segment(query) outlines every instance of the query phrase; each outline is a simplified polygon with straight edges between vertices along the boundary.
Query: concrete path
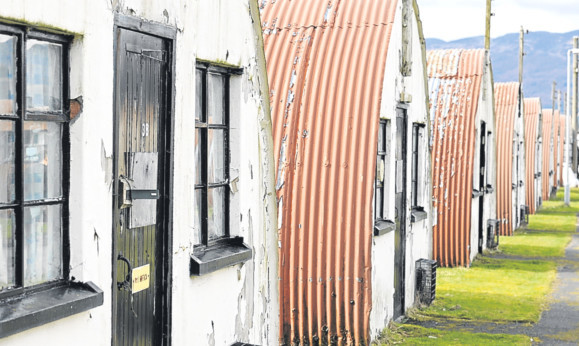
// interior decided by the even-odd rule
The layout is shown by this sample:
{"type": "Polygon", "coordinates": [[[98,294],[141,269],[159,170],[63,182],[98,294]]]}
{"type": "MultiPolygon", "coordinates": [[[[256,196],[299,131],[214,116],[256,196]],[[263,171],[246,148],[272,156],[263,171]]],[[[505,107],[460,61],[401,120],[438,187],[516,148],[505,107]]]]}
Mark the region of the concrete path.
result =
{"type": "MultiPolygon", "coordinates": [[[[554,284],[552,294],[549,298],[549,307],[542,313],[540,321],[536,324],[524,323],[487,323],[463,321],[463,322],[440,320],[417,321],[409,320],[404,322],[419,325],[427,328],[461,330],[475,333],[508,334],[520,334],[529,336],[535,340],[540,339],[543,345],[579,345],[579,217],[578,219],[578,228],[566,250],[565,258],[558,261],[557,275],[554,284]]],[[[497,254],[497,257],[514,258],[497,254]]],[[[519,258],[523,260],[529,260],[534,258],[519,258]]]]}

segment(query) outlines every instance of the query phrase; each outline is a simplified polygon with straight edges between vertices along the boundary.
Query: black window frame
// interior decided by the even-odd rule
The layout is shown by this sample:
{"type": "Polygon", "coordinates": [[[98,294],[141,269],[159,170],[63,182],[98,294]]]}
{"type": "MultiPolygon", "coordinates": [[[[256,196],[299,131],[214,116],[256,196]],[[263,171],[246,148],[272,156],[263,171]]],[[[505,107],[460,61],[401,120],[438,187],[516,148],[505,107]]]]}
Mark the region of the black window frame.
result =
{"type": "Polygon", "coordinates": [[[232,115],[231,102],[231,80],[234,75],[243,75],[243,68],[228,67],[205,61],[197,60],[195,78],[201,78],[201,92],[202,106],[198,107],[196,94],[195,101],[195,110],[200,109],[202,114],[195,114],[195,133],[199,132],[200,136],[201,161],[195,164],[201,164],[200,172],[201,176],[199,185],[195,176],[195,197],[198,191],[202,191],[202,204],[200,220],[195,220],[200,228],[201,236],[198,243],[194,244],[191,256],[190,275],[200,276],[234,264],[241,263],[251,259],[253,253],[250,247],[244,244],[242,237],[232,236],[230,226],[230,182],[231,146],[230,140],[231,134],[230,119],[232,115]],[[224,134],[224,173],[223,182],[211,184],[208,183],[208,131],[213,129],[223,130],[224,134]],[[224,105],[223,124],[215,124],[209,123],[208,114],[208,81],[207,74],[221,74],[224,78],[224,105]],[[208,203],[209,191],[213,188],[223,188],[225,193],[224,200],[224,233],[221,237],[214,239],[209,239],[208,219],[208,203]]]}
{"type": "Polygon", "coordinates": [[[383,176],[383,181],[380,181],[378,176],[380,172],[380,168],[378,164],[381,160],[386,164],[387,152],[388,151],[387,144],[387,119],[380,119],[379,124],[379,135],[381,132],[382,137],[378,136],[377,145],[376,170],[375,186],[374,197],[375,195],[374,212],[374,216],[375,222],[381,221],[385,219],[384,213],[385,191],[385,182],[384,184],[385,176],[384,178],[385,172],[382,172],[383,176]],[[380,144],[380,137],[382,141],[380,144]]]}
{"type": "Polygon", "coordinates": [[[230,68],[224,68],[206,63],[198,62],[196,68],[196,78],[200,78],[197,73],[201,73],[202,85],[202,99],[201,114],[195,120],[195,132],[199,131],[201,137],[200,141],[201,155],[201,184],[195,184],[196,192],[202,190],[203,205],[201,211],[202,213],[199,226],[201,231],[201,237],[199,245],[208,247],[217,244],[223,239],[230,238],[229,216],[230,198],[229,184],[230,166],[230,115],[231,111],[230,106],[230,81],[231,75],[241,73],[230,68]],[[208,130],[219,130],[223,131],[224,164],[224,174],[223,181],[218,183],[208,183],[208,130]],[[210,240],[208,232],[208,198],[209,190],[215,188],[224,188],[224,235],[218,239],[210,240]],[[209,73],[221,75],[224,80],[223,100],[224,104],[223,124],[215,124],[209,123],[207,111],[208,107],[208,94],[207,90],[208,80],[207,76],[209,73]]]}
{"type": "Polygon", "coordinates": [[[412,123],[412,141],[410,149],[411,151],[411,171],[410,175],[411,193],[410,201],[411,207],[411,222],[415,222],[423,220],[427,218],[427,214],[422,204],[424,201],[418,199],[419,183],[419,176],[421,173],[419,170],[420,157],[421,153],[420,148],[420,142],[421,131],[425,131],[425,124],[419,123],[412,123]]]}
{"type": "Polygon", "coordinates": [[[18,24],[0,22],[0,34],[16,37],[16,80],[15,99],[17,108],[13,114],[0,114],[0,121],[12,121],[14,125],[14,165],[15,199],[10,203],[0,203],[0,210],[13,210],[17,227],[15,255],[15,286],[0,291],[0,339],[5,337],[100,306],[104,301],[103,291],[91,282],[77,282],[70,274],[69,198],[70,192],[70,78],[70,48],[74,37],[68,34],[58,34],[56,29],[48,32],[18,24]],[[61,125],[61,197],[26,201],[24,188],[25,140],[24,125],[26,121],[53,122],[61,125]],[[61,205],[60,224],[61,234],[60,245],[62,266],[60,278],[25,287],[24,270],[24,213],[26,207],[47,206],[61,205]],[[37,40],[62,46],[61,79],[62,77],[61,108],[60,112],[51,112],[27,111],[26,58],[26,44],[27,40],[37,40]]]}
{"type": "Polygon", "coordinates": [[[69,211],[70,167],[69,96],[69,53],[72,37],[38,31],[24,27],[0,24],[0,34],[13,36],[17,38],[16,47],[16,113],[11,115],[0,114],[0,121],[13,121],[15,126],[15,201],[11,203],[0,203],[0,210],[13,210],[15,214],[16,229],[15,270],[15,288],[0,289],[0,299],[23,295],[40,291],[69,281],[70,269],[70,252],[68,216],[69,211]],[[24,226],[24,209],[28,207],[47,206],[55,205],[61,205],[61,223],[62,278],[30,286],[24,286],[24,226]],[[61,197],[25,201],[24,193],[24,170],[25,144],[24,121],[34,121],[58,123],[61,127],[62,164],[61,169],[61,197]],[[27,40],[37,40],[62,45],[62,92],[61,96],[62,106],[62,112],[33,112],[27,111],[26,88],[26,44],[27,40]]]}

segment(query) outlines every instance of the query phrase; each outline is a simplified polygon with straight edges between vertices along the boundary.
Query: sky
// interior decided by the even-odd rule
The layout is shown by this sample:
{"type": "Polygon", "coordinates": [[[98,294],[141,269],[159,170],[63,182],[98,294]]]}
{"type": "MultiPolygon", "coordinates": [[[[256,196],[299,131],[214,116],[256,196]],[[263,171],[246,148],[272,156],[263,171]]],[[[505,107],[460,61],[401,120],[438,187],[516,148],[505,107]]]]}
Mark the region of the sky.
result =
{"type": "MultiPolygon", "coordinates": [[[[521,25],[528,31],[546,31],[560,33],[568,32],[579,29],[579,0],[492,0],[492,11],[495,15],[491,18],[491,37],[495,38],[505,34],[519,32],[521,25]]],[[[417,0],[423,25],[424,34],[426,38],[437,38],[447,41],[468,37],[485,35],[485,25],[486,0],[417,0]]]]}

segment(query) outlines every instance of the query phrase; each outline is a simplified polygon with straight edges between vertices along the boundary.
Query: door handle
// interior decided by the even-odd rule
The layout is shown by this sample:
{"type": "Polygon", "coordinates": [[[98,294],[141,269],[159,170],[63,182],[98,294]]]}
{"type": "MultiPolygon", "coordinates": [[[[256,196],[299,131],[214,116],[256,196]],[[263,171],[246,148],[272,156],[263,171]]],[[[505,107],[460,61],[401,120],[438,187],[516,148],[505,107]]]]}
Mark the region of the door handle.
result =
{"type": "Polygon", "coordinates": [[[117,286],[118,290],[124,290],[131,291],[131,282],[132,266],[129,260],[122,255],[122,253],[119,253],[117,259],[119,261],[125,262],[127,264],[128,268],[128,272],[123,282],[117,282],[117,286]]]}

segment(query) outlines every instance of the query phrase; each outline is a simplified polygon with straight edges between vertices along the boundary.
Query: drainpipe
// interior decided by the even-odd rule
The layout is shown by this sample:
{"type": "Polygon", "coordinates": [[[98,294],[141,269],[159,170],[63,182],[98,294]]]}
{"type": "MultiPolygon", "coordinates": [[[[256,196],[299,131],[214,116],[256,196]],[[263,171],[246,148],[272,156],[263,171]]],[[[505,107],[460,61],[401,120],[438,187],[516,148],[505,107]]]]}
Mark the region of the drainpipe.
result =
{"type": "MultiPolygon", "coordinates": [[[[570,72],[571,64],[571,56],[573,56],[574,64],[572,65],[577,66],[577,60],[576,55],[579,54],[579,49],[577,48],[572,49],[568,50],[567,63],[567,97],[566,116],[565,120],[566,128],[566,137],[565,144],[568,146],[572,145],[570,137],[571,133],[570,124],[570,119],[571,115],[569,111],[571,107],[571,70],[570,72]]],[[[565,179],[564,183],[565,187],[564,201],[566,206],[570,206],[570,192],[569,169],[570,154],[569,147],[564,150],[564,175],[565,179]]],[[[576,69],[572,74],[575,74],[576,69]]]]}

